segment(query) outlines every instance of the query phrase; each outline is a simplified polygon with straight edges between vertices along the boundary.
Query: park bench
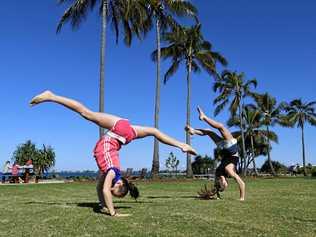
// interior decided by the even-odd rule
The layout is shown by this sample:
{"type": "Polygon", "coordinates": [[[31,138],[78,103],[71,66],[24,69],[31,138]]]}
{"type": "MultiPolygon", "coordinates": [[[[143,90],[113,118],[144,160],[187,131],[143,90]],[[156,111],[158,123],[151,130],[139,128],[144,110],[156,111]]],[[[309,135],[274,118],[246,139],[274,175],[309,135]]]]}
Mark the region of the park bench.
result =
{"type": "Polygon", "coordinates": [[[140,174],[134,175],[133,174],[133,169],[131,168],[127,168],[126,172],[123,172],[123,177],[124,177],[131,180],[145,179],[147,174],[147,168],[143,168],[139,173],[140,174]]]}
{"type": "Polygon", "coordinates": [[[215,177],[215,175],[211,173],[209,174],[196,174],[195,173],[194,178],[203,179],[212,179],[212,181],[215,177]]]}

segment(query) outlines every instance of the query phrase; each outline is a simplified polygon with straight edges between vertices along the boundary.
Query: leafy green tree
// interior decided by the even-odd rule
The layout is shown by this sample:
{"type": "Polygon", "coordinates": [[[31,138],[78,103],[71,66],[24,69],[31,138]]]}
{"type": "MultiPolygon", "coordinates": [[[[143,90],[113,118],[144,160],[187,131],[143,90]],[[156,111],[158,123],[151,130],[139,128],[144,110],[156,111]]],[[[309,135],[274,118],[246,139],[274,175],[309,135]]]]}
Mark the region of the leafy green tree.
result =
{"type": "Polygon", "coordinates": [[[55,164],[55,154],[54,150],[51,146],[47,146],[47,148],[44,144],[42,149],[40,149],[36,148],[36,145],[29,140],[24,143],[25,144],[18,145],[12,156],[12,160],[16,162],[20,165],[25,165],[28,160],[32,158],[34,169],[36,174],[40,176],[50,168],[54,166],[55,164]]]}
{"type": "Polygon", "coordinates": [[[192,167],[194,175],[195,174],[205,174],[210,170],[214,170],[215,166],[216,168],[215,160],[210,157],[206,155],[204,157],[200,156],[196,156],[194,162],[192,162],[192,167]]]}
{"type": "Polygon", "coordinates": [[[16,162],[20,165],[25,165],[26,163],[29,159],[33,159],[38,155],[38,151],[35,144],[30,141],[32,140],[27,140],[24,144],[18,145],[12,156],[12,160],[16,162]]]}
{"type": "Polygon", "coordinates": [[[248,96],[253,96],[253,92],[251,90],[251,86],[256,87],[258,82],[255,79],[244,81],[244,77],[245,77],[244,73],[240,73],[228,71],[227,69],[222,72],[221,78],[217,79],[213,87],[214,92],[219,92],[219,96],[215,97],[214,104],[217,105],[214,112],[215,117],[219,112],[223,110],[226,105],[230,102],[229,109],[232,117],[238,113],[240,125],[242,148],[241,160],[244,162],[243,170],[246,170],[246,164],[245,159],[246,153],[244,132],[243,119],[243,99],[248,96]]]}
{"type": "Polygon", "coordinates": [[[167,159],[166,158],[166,162],[165,165],[168,170],[172,172],[177,172],[177,168],[179,164],[180,161],[177,158],[173,153],[174,152],[170,152],[170,153],[167,159]]]}
{"type": "Polygon", "coordinates": [[[285,115],[288,122],[291,126],[293,126],[297,125],[301,130],[302,153],[303,166],[304,172],[304,176],[306,176],[307,175],[306,168],[305,145],[304,136],[304,127],[305,123],[309,123],[311,125],[315,126],[316,124],[316,115],[314,105],[315,107],[316,101],[308,102],[304,103],[301,99],[296,99],[287,104],[287,103],[283,104],[286,115],[285,115]]]}
{"type": "MultiPolygon", "coordinates": [[[[180,17],[187,16],[194,17],[197,12],[196,8],[188,1],[178,0],[143,0],[143,4],[145,5],[149,15],[147,24],[150,28],[155,25],[156,31],[156,44],[157,54],[155,59],[157,68],[156,71],[155,101],[155,105],[154,124],[155,128],[159,128],[160,97],[161,85],[160,80],[161,69],[160,65],[161,57],[161,32],[165,32],[168,28],[173,27],[177,24],[174,19],[175,16],[180,17]],[[155,23],[153,25],[153,20],[155,23]]],[[[154,142],[154,146],[152,168],[152,174],[153,178],[157,178],[159,171],[159,142],[155,137],[154,142]]]]}
{"type": "MultiPolygon", "coordinates": [[[[210,75],[215,77],[219,76],[216,69],[217,62],[223,65],[227,65],[226,59],[219,53],[213,51],[211,43],[205,40],[201,32],[201,24],[197,24],[191,27],[184,27],[180,26],[175,28],[170,32],[164,33],[162,37],[163,41],[169,44],[165,47],[161,48],[161,55],[163,59],[171,59],[171,65],[165,74],[164,79],[165,84],[176,72],[182,62],[185,65],[187,74],[186,78],[187,86],[187,103],[186,124],[190,126],[191,108],[191,76],[192,72],[200,72],[202,68],[210,75]]],[[[191,155],[187,153],[187,177],[193,177],[191,162],[191,155]]],[[[186,131],[186,143],[191,145],[191,139],[190,134],[186,131]]],[[[157,50],[153,52],[153,59],[157,59],[157,50]]]]}
{"type": "MultiPolygon", "coordinates": [[[[86,18],[88,11],[93,10],[98,3],[100,13],[102,18],[101,29],[100,59],[100,69],[99,92],[99,111],[104,113],[104,82],[105,78],[104,73],[106,40],[106,32],[108,21],[111,20],[115,33],[117,43],[118,41],[119,33],[119,29],[123,29],[124,33],[124,41],[127,46],[131,45],[133,34],[136,34],[138,38],[142,38],[142,33],[147,33],[147,28],[144,23],[146,20],[147,14],[143,6],[140,1],[128,0],[63,0],[59,0],[60,5],[64,3],[69,5],[60,20],[57,27],[57,32],[60,32],[63,26],[66,22],[70,22],[73,29],[77,29],[86,18]]],[[[100,127],[99,132],[100,138],[104,133],[104,128],[100,127]]]]}
{"type": "MultiPolygon", "coordinates": [[[[263,94],[256,94],[255,96],[255,100],[261,113],[263,117],[263,124],[265,125],[267,133],[271,132],[270,131],[270,126],[273,126],[277,124],[284,126],[285,126],[282,115],[281,110],[282,112],[282,104],[278,105],[276,99],[267,93],[263,94]]],[[[271,148],[270,139],[271,138],[267,137],[267,144],[269,147],[269,149],[267,149],[268,161],[272,175],[276,176],[276,173],[274,169],[273,164],[271,161],[271,157],[270,152],[271,148]]]]}

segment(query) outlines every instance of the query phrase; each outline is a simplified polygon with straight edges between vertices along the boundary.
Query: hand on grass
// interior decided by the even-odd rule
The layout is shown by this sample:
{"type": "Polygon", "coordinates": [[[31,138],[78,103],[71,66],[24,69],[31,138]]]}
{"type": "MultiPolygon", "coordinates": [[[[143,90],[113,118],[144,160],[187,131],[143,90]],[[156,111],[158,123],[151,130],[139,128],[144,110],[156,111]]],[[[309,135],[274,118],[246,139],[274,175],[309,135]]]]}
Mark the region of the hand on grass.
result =
{"type": "Polygon", "coordinates": [[[132,215],[130,214],[124,214],[116,213],[113,215],[110,216],[113,217],[127,217],[132,215]]]}

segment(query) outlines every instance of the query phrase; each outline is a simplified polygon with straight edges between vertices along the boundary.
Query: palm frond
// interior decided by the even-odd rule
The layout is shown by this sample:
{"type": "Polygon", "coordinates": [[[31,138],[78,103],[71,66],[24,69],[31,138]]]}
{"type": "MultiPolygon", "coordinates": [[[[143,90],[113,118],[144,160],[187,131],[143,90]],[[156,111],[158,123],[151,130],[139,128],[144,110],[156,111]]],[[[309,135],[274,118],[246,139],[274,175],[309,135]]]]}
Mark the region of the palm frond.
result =
{"type": "Polygon", "coordinates": [[[164,76],[164,83],[166,83],[169,78],[176,73],[177,70],[179,66],[180,62],[178,61],[173,61],[172,65],[170,67],[167,71],[164,76]]]}
{"type": "Polygon", "coordinates": [[[228,103],[230,101],[227,99],[225,99],[221,104],[217,105],[214,111],[214,116],[217,116],[224,108],[228,103]]]}

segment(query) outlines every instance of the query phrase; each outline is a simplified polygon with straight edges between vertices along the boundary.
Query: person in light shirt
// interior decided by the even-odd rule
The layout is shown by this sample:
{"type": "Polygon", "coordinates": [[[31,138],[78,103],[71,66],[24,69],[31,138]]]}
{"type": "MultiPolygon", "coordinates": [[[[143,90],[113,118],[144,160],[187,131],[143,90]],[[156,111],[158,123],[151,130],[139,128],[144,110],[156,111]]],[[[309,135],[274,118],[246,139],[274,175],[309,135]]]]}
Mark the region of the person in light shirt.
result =
{"type": "Polygon", "coordinates": [[[5,183],[5,175],[9,175],[11,174],[10,172],[11,168],[10,161],[6,161],[3,167],[2,178],[2,183],[5,183]]]}
{"type": "Polygon", "coordinates": [[[187,125],[184,129],[192,135],[209,136],[217,146],[217,149],[221,158],[221,163],[217,168],[215,174],[215,186],[217,189],[217,191],[224,191],[228,186],[227,177],[231,177],[235,179],[239,187],[240,196],[240,200],[244,202],[245,196],[245,184],[244,182],[237,173],[236,169],[239,159],[237,140],[233,136],[229,130],[222,124],[206,116],[200,107],[198,107],[199,117],[200,120],[205,122],[213,128],[217,129],[220,132],[221,136],[209,129],[193,128],[187,125]]]}

